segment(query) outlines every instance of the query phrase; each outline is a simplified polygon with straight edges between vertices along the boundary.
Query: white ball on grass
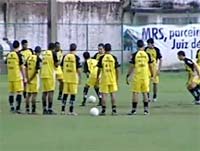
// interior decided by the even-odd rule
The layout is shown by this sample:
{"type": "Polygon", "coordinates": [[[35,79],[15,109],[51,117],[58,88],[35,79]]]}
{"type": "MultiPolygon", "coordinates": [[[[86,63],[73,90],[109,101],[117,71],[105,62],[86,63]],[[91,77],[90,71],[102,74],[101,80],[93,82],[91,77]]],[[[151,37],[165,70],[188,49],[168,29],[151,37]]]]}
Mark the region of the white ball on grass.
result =
{"type": "Polygon", "coordinates": [[[94,107],[90,109],[90,114],[93,116],[98,116],[99,114],[99,112],[98,108],[94,107]]]}

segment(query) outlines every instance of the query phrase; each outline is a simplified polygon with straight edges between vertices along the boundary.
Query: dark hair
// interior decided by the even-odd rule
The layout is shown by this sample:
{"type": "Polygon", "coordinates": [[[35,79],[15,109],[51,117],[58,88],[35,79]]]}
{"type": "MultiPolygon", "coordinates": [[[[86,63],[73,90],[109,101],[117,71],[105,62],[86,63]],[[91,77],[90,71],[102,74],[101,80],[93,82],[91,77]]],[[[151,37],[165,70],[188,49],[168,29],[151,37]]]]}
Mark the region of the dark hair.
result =
{"type": "Polygon", "coordinates": [[[99,47],[104,47],[104,44],[103,43],[99,43],[98,46],[99,47]]]}
{"type": "Polygon", "coordinates": [[[27,43],[28,43],[28,41],[24,39],[24,40],[21,41],[22,46],[23,45],[27,43]]]}
{"type": "Polygon", "coordinates": [[[50,50],[54,50],[55,48],[55,43],[51,43],[53,42],[49,43],[48,48],[50,50]]]}
{"type": "Polygon", "coordinates": [[[71,43],[73,44],[70,44],[70,51],[75,51],[77,49],[77,45],[75,43],[71,43]]]}
{"type": "Polygon", "coordinates": [[[19,41],[15,40],[13,43],[13,47],[14,49],[19,48],[20,44],[19,41]]]}
{"type": "Polygon", "coordinates": [[[112,48],[110,43],[106,43],[104,46],[104,48],[106,52],[111,51],[112,48]]]}
{"type": "Polygon", "coordinates": [[[90,53],[88,52],[84,52],[83,55],[84,59],[89,59],[90,57],[90,53]]]}
{"type": "Polygon", "coordinates": [[[180,51],[176,54],[179,56],[185,56],[185,52],[184,51],[180,51]]]}
{"type": "Polygon", "coordinates": [[[144,47],[144,43],[143,40],[138,40],[137,43],[137,47],[140,48],[144,47]]]}
{"type": "Polygon", "coordinates": [[[60,43],[59,42],[55,42],[55,45],[59,45],[60,43]]]}
{"type": "Polygon", "coordinates": [[[154,44],[154,42],[153,38],[149,38],[147,41],[148,44],[154,44]]]}
{"type": "Polygon", "coordinates": [[[40,53],[41,51],[41,47],[40,46],[36,46],[34,51],[36,52],[34,53],[40,53]]]}

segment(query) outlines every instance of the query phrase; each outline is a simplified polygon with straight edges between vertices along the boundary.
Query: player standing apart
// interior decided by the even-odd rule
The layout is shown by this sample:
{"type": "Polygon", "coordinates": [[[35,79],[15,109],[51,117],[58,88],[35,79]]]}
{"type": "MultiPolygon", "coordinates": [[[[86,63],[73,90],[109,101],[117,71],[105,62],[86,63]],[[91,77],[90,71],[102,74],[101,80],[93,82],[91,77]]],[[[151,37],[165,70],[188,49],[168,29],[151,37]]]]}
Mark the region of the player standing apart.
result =
{"type": "Polygon", "coordinates": [[[39,90],[39,83],[40,83],[39,79],[39,75],[40,65],[42,60],[39,57],[39,56],[41,52],[41,48],[38,46],[36,47],[35,48],[35,54],[29,56],[25,64],[26,68],[27,82],[27,88],[26,105],[26,113],[29,114],[30,112],[30,101],[32,104],[32,108],[31,113],[34,114],[36,113],[36,100],[37,94],[39,90]]]}
{"type": "MultiPolygon", "coordinates": [[[[21,48],[20,52],[22,55],[25,63],[27,61],[28,57],[32,55],[33,53],[28,47],[28,41],[26,40],[22,40],[21,42],[22,50],[21,48]]],[[[24,85],[24,90],[23,95],[25,99],[26,97],[26,85],[24,85]]]]}
{"type": "Polygon", "coordinates": [[[22,99],[22,93],[24,89],[23,85],[27,82],[26,76],[25,73],[25,69],[23,60],[23,56],[19,53],[19,45],[20,45],[18,41],[14,41],[13,44],[13,46],[14,50],[9,53],[6,60],[8,73],[9,91],[9,97],[10,111],[12,112],[21,113],[20,110],[21,103],[22,99]],[[14,97],[16,94],[16,106],[14,106],[14,97]]]}
{"type": "Polygon", "coordinates": [[[145,52],[144,49],[144,43],[142,40],[138,40],[137,43],[138,51],[132,55],[132,58],[130,62],[131,65],[129,69],[127,74],[126,79],[127,84],[129,84],[129,77],[132,73],[133,74],[132,87],[132,111],[127,115],[132,115],[136,114],[137,105],[139,100],[139,94],[142,93],[143,95],[144,113],[145,115],[149,114],[148,96],[150,79],[149,78],[149,72],[150,70],[150,74],[153,75],[153,71],[152,62],[150,55],[145,52]]]}
{"type": "MultiPolygon", "coordinates": [[[[81,106],[85,106],[85,105],[87,98],[88,92],[90,87],[94,87],[94,89],[99,99],[99,103],[103,102],[100,100],[102,99],[100,94],[99,91],[99,87],[97,79],[97,73],[98,69],[97,65],[98,61],[95,59],[90,58],[90,54],[89,52],[85,52],[84,51],[83,56],[85,60],[83,70],[84,68],[84,73],[85,73],[88,79],[83,91],[83,101],[81,105],[81,106]]],[[[97,104],[100,105],[102,104],[97,104]]]]}
{"type": "MultiPolygon", "coordinates": [[[[56,79],[58,80],[59,84],[59,89],[58,100],[62,100],[63,85],[63,73],[60,65],[56,68],[56,79]]],[[[59,64],[61,63],[63,55],[63,51],[60,46],[60,43],[58,42],[56,42],[55,45],[56,46],[55,51],[57,55],[58,61],[59,59],[59,64]]]]}
{"type": "Polygon", "coordinates": [[[43,114],[54,114],[52,107],[53,103],[53,98],[55,87],[55,79],[56,77],[55,72],[55,68],[57,68],[59,62],[56,54],[54,50],[55,48],[55,44],[53,43],[49,43],[48,48],[48,50],[44,51],[42,54],[42,58],[41,73],[42,87],[43,91],[42,96],[43,110],[43,114]],[[48,110],[47,107],[47,102],[48,104],[48,110]]]}
{"type": "MultiPolygon", "coordinates": [[[[159,78],[160,71],[162,64],[162,56],[160,52],[159,48],[155,47],[154,44],[154,40],[151,38],[147,40],[147,42],[148,46],[145,49],[145,50],[150,56],[153,62],[152,64],[153,66],[154,78],[152,78],[153,88],[153,102],[157,101],[157,94],[158,90],[159,78]]],[[[149,97],[149,101],[150,100],[150,96],[147,97],[149,97]]],[[[149,95],[149,93],[147,94],[149,95]]]]}
{"type": "Polygon", "coordinates": [[[70,98],[69,105],[70,103],[69,110],[69,115],[76,115],[78,114],[74,112],[74,104],[76,95],[78,91],[78,84],[80,84],[81,78],[81,73],[80,68],[81,70],[80,58],[76,55],[76,51],[77,47],[76,44],[72,43],[71,45],[70,43],[70,52],[65,55],[64,56],[61,63],[61,66],[63,70],[64,80],[63,98],[62,101],[61,114],[65,114],[65,109],[67,101],[68,96],[70,96],[70,98]]]}
{"type": "Polygon", "coordinates": [[[100,92],[102,96],[102,110],[100,114],[101,115],[106,115],[106,98],[109,93],[111,97],[112,111],[112,115],[116,115],[117,114],[116,105],[116,99],[115,92],[119,91],[118,90],[118,86],[119,72],[118,67],[120,66],[118,62],[116,57],[110,53],[111,51],[111,44],[107,43],[104,47],[105,51],[105,54],[102,56],[100,58],[97,65],[98,69],[97,78],[100,79],[99,84],[100,88],[100,92]],[[101,73],[101,77],[100,75],[101,73]]]}
{"type": "Polygon", "coordinates": [[[184,61],[185,66],[186,70],[188,73],[188,80],[186,84],[187,84],[187,88],[188,90],[193,96],[195,100],[195,104],[200,104],[200,85],[199,87],[200,81],[200,72],[197,66],[192,60],[187,58],[184,51],[180,51],[177,53],[179,61],[184,61]]]}

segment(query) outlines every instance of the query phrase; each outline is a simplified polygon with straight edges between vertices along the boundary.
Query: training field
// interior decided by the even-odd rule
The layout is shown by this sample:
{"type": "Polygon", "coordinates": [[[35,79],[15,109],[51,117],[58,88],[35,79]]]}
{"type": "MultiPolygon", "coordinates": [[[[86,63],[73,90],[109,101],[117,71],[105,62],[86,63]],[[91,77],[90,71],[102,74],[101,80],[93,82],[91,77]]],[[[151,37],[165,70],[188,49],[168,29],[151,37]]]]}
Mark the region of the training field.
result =
{"type": "MultiPolygon", "coordinates": [[[[125,74],[121,76],[120,89],[117,94],[118,116],[111,116],[110,102],[106,102],[109,106],[107,112],[107,116],[103,117],[92,117],[88,113],[93,104],[89,104],[85,107],[81,107],[77,106],[81,103],[83,85],[85,81],[82,81],[76,103],[76,112],[80,114],[76,117],[72,116],[65,116],[61,115],[45,116],[41,115],[41,96],[37,97],[40,103],[37,103],[39,115],[14,115],[9,112],[7,100],[7,94],[8,96],[6,77],[1,75],[0,80],[0,148],[1,151],[200,151],[200,106],[191,105],[193,98],[186,90],[185,85],[187,77],[184,72],[178,73],[161,73],[161,82],[159,88],[159,97],[158,102],[151,104],[150,115],[148,116],[143,116],[143,109],[140,101],[140,106],[138,111],[138,115],[132,116],[128,116],[125,114],[131,110],[131,94],[128,87],[125,83],[125,74]]],[[[60,102],[55,99],[54,104],[55,111],[60,112],[60,102]]],[[[24,104],[22,104],[23,108],[24,110],[24,104]]],[[[94,93],[92,89],[91,93],[94,93]]]]}

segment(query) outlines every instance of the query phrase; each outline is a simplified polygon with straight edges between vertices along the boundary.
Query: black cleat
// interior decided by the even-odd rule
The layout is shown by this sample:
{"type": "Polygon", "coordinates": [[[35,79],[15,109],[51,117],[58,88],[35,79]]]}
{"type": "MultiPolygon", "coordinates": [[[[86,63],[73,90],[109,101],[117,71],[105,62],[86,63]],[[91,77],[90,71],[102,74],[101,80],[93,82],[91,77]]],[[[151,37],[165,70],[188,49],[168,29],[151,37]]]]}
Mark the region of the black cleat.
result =
{"type": "Polygon", "coordinates": [[[48,115],[56,115],[56,113],[52,110],[48,110],[48,115]]]}
{"type": "Polygon", "coordinates": [[[148,110],[144,110],[144,115],[149,115],[150,114],[148,110]]]}
{"type": "Polygon", "coordinates": [[[101,116],[105,116],[107,114],[104,112],[102,112],[98,115],[101,116]]]}
{"type": "Polygon", "coordinates": [[[57,100],[62,100],[62,95],[61,95],[59,96],[58,96],[57,100]]]}
{"type": "Polygon", "coordinates": [[[48,112],[45,108],[43,111],[43,115],[48,115],[48,112]]]}
{"type": "Polygon", "coordinates": [[[131,112],[126,115],[135,115],[136,114],[136,110],[132,110],[131,112]]]}
{"type": "Polygon", "coordinates": [[[15,113],[15,108],[13,107],[11,107],[10,110],[11,113],[15,113]]]}

